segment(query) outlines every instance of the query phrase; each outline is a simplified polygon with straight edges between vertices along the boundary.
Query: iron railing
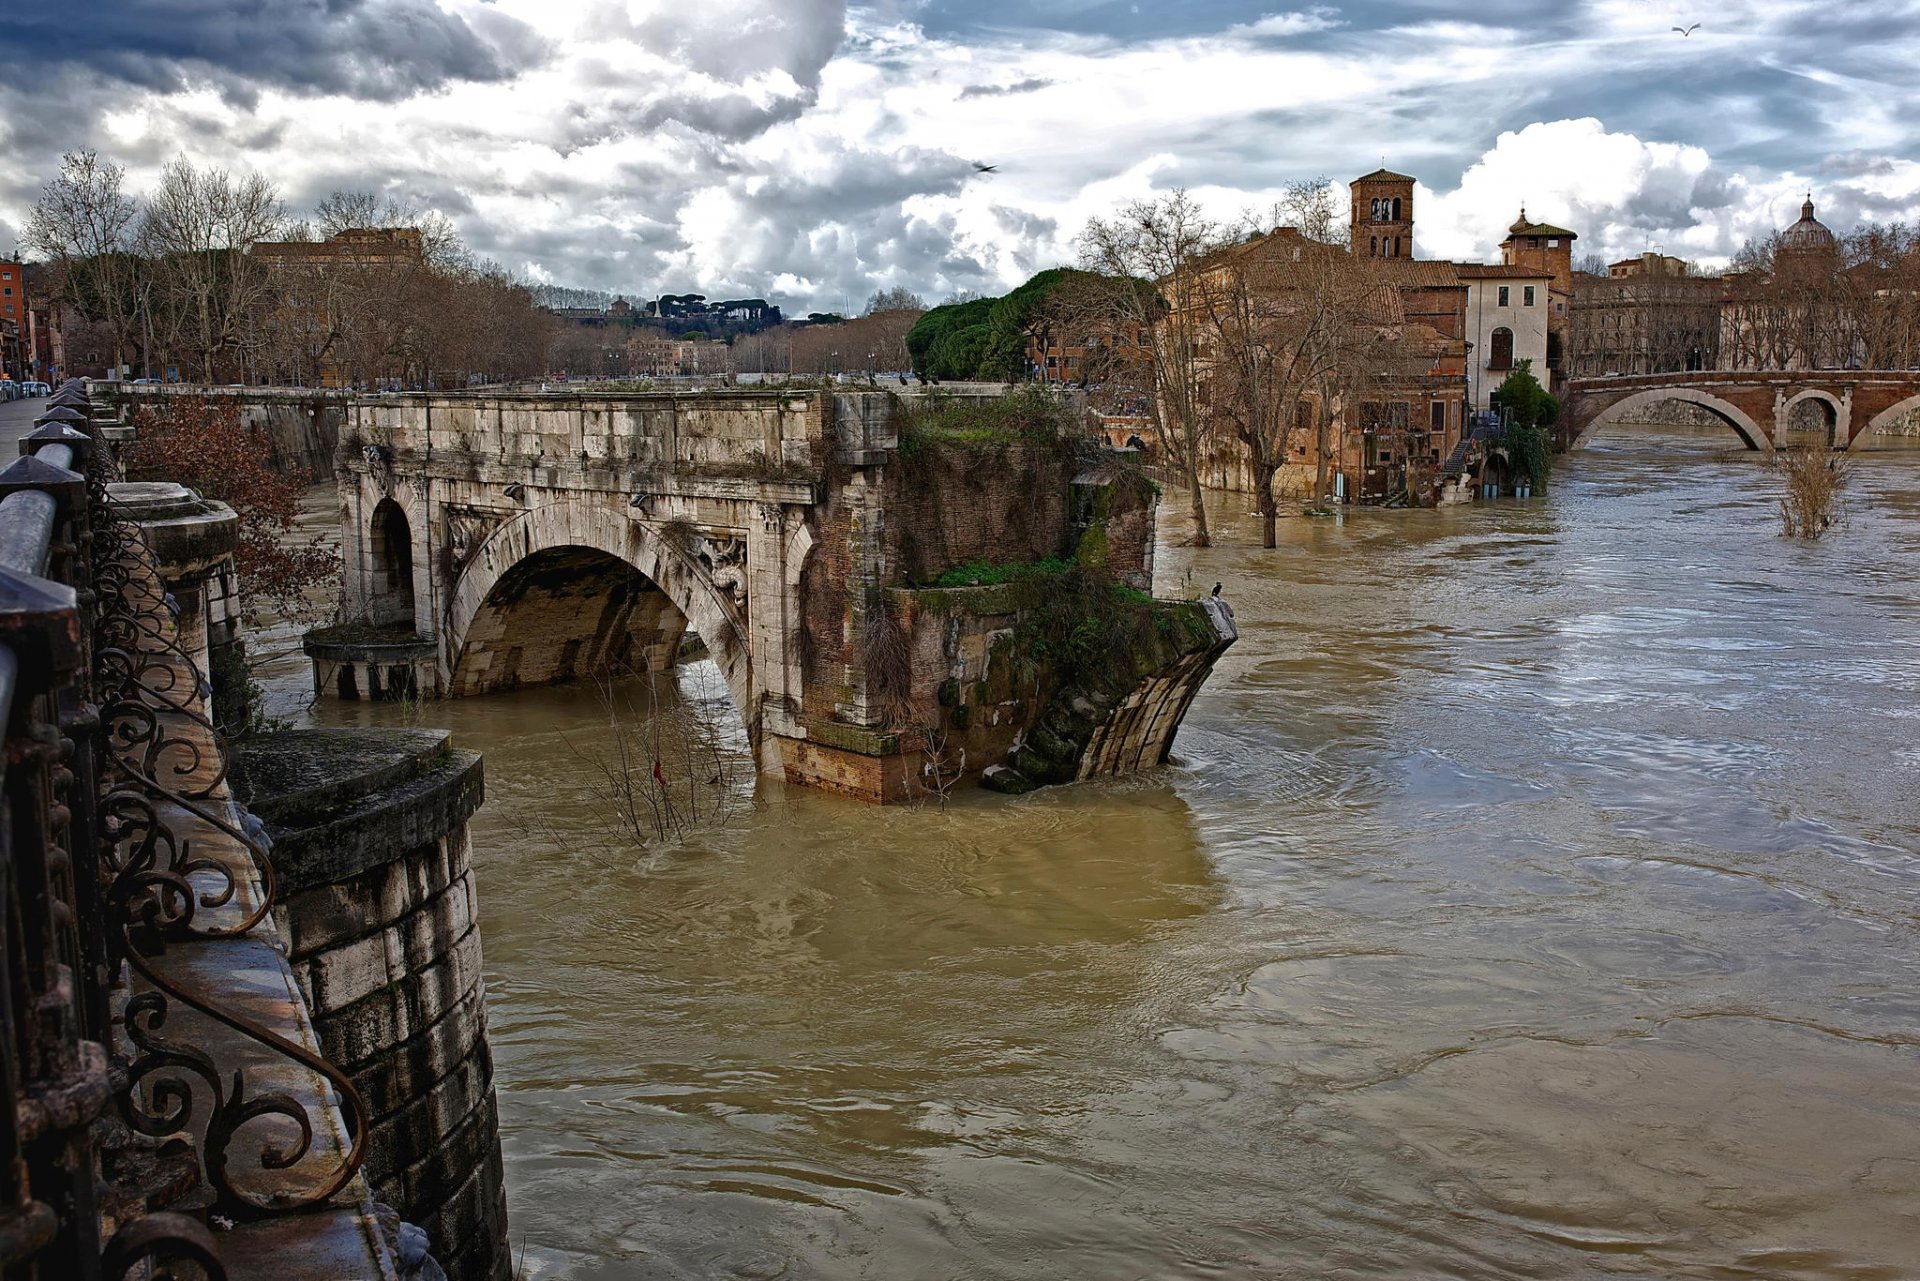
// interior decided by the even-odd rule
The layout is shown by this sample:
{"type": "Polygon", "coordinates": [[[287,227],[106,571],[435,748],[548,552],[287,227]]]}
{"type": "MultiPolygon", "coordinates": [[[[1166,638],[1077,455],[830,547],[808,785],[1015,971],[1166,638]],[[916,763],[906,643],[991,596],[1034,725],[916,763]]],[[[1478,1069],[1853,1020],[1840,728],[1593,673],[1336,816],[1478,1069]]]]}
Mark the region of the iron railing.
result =
{"type": "Polygon", "coordinates": [[[6,738],[0,801],[0,1075],[11,1105],[0,1108],[0,1274],[7,1281],[116,1281],[127,1276],[225,1278],[211,1224],[323,1206],[354,1177],[364,1145],[365,1119],[351,1083],[301,1045],[233,1013],[171,972],[167,959],[207,940],[243,937],[269,914],[272,871],[264,846],[242,830],[222,788],[226,752],[206,715],[206,675],[179,643],[174,605],[139,527],[116,513],[108,488],[114,468],[82,385],[72,382],[53,395],[15,462],[0,472],[0,718],[6,738]],[[181,1036],[183,1010],[310,1069],[335,1095],[250,1094],[242,1071],[181,1036]],[[351,1140],[321,1174],[289,1187],[286,1171],[311,1169],[315,1110],[337,1103],[351,1140]],[[207,855],[206,842],[223,837],[239,860],[207,855]],[[242,1129],[278,1117],[278,1134],[242,1129]],[[277,1176],[263,1193],[261,1171],[277,1176]]]}

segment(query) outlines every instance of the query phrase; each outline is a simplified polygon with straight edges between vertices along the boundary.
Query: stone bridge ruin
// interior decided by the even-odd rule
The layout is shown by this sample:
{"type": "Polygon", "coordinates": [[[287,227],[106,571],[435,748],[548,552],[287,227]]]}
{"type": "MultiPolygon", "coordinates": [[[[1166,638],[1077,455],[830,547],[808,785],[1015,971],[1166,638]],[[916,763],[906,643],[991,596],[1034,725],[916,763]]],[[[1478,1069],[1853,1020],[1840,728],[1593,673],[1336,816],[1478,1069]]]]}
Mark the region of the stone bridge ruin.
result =
{"type": "Polygon", "coordinates": [[[686,394],[472,393],[367,396],[351,403],[338,455],[346,623],[308,634],[317,691],[349,698],[476,695],[627,670],[659,671],[678,663],[695,633],[725,678],[762,771],[881,802],[915,795],[930,772],[986,773],[1005,789],[1163,763],[1185,707],[1235,633],[1222,604],[1152,602],[1153,491],[1148,482],[1061,432],[911,433],[908,402],[887,392],[757,389],[686,394]],[[953,582],[956,569],[988,566],[987,583],[953,582]],[[1044,633],[1072,623],[1080,649],[1044,633]],[[1080,618],[1059,611],[1088,596],[1080,618]]]}

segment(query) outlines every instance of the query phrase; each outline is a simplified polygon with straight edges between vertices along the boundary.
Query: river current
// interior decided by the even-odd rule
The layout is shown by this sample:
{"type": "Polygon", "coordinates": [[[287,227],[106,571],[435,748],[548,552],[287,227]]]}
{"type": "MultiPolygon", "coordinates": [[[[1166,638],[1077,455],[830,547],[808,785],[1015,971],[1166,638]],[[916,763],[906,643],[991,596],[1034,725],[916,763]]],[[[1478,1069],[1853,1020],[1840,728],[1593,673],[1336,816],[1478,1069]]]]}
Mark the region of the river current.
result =
{"type": "MultiPolygon", "coordinates": [[[[970,790],[942,809],[877,809],[762,781],[727,824],[639,852],[614,843],[588,767],[606,717],[594,690],[548,690],[424,707],[317,707],[327,723],[439,723],[486,756],[487,802],[473,828],[514,1251],[529,1278],[1580,1278],[1915,1278],[1920,1262],[1920,455],[1862,457],[1842,527],[1815,545],[1780,538],[1774,481],[1756,461],[1684,439],[1613,436],[1560,461],[1548,499],[1282,522],[1280,549],[1264,552],[1242,499],[1222,496],[1215,549],[1183,547],[1176,515],[1163,518],[1159,591],[1226,590],[1243,632],[1190,711],[1171,769],[1010,799],[970,790]]],[[[718,681],[683,675],[690,703],[727,710],[718,681]]]]}

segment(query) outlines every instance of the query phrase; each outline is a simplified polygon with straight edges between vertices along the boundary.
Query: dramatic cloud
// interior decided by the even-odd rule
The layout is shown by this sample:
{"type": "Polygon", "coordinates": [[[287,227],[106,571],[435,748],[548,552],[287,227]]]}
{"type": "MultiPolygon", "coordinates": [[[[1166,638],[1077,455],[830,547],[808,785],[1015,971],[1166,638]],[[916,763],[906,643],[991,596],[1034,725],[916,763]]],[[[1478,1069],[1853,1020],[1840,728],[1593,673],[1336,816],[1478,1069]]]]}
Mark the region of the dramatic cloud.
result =
{"type": "Polygon", "coordinates": [[[182,90],[207,80],[249,96],[251,86],[270,85],[299,92],[341,94],[362,99],[393,101],[455,81],[505,81],[538,57],[541,45],[529,27],[481,8],[465,18],[426,0],[186,0],[175,4],[148,0],[89,0],[81,22],[70,7],[36,3],[9,17],[6,38],[12,67],[51,69],[76,66],[147,89],[182,90]]]}
{"type": "Polygon", "coordinates": [[[18,226],[63,149],[90,145],[127,167],[131,187],[145,190],[171,155],[269,174],[299,210],[334,188],[370,189],[448,212],[477,251],[535,279],[644,295],[684,291],[771,296],[798,310],[835,307],[897,284],[934,298],[956,290],[1000,291],[1039,268],[1073,260],[1078,229],[1124,200],[1186,186],[1224,218],[1268,205],[1291,178],[1350,176],[1382,164],[1419,175],[1417,243],[1422,254],[1487,260],[1519,209],[1579,231],[1579,250],[1614,258],[1653,248],[1717,264],[1748,238],[1790,221],[1809,188],[1829,224],[1920,217],[1920,98],[1909,81],[1920,43],[1908,0],[1721,0],[1688,38],[1652,0],[1482,0],[1474,5],[1382,0],[1327,7],[1202,0],[1176,5],[1104,0],[708,0],[104,0],[105,16],[84,30],[44,6],[0,29],[0,54],[37,72],[0,83],[0,231],[18,226]]]}

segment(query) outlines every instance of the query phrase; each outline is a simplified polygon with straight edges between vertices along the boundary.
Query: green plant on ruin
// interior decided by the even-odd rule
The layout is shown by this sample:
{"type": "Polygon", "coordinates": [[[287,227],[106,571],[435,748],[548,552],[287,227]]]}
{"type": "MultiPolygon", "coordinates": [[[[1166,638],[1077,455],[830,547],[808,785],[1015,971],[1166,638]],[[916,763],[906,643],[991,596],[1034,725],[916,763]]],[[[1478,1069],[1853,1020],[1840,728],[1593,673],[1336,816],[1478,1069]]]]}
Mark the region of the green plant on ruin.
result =
{"type": "Polygon", "coordinates": [[[1075,436],[1080,434],[1078,417],[1070,401],[1043,386],[1034,383],[994,398],[958,398],[934,391],[906,405],[899,429],[899,452],[904,459],[913,460],[937,453],[1004,454],[1013,447],[1023,445],[1070,451],[1075,436]]]}
{"type": "Polygon", "coordinates": [[[897,728],[907,725],[913,717],[911,635],[896,613],[888,593],[877,589],[869,591],[863,625],[855,641],[858,661],[866,676],[868,697],[880,713],[884,724],[897,728]]]}

